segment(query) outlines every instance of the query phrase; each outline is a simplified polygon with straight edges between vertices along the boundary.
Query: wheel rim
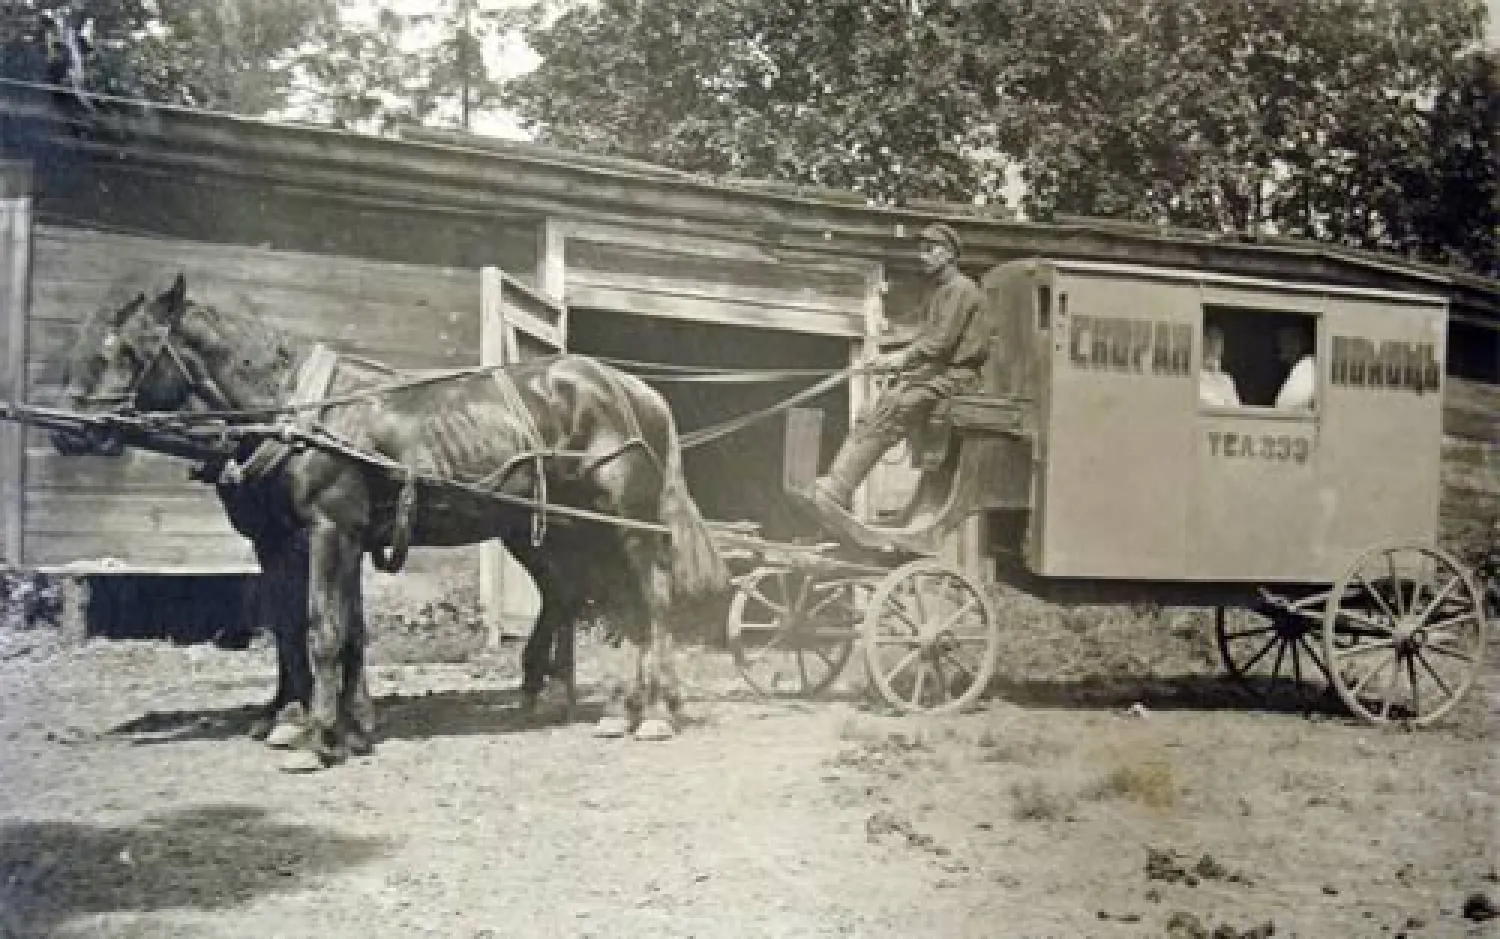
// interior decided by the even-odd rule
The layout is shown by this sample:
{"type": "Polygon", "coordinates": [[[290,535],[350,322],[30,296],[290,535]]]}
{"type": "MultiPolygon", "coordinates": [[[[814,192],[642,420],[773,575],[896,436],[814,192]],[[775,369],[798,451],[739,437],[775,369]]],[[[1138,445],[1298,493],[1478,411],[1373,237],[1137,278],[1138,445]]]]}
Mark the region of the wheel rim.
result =
{"type": "Polygon", "coordinates": [[[1314,621],[1289,611],[1261,612],[1248,609],[1218,607],[1216,611],[1215,628],[1217,646],[1226,671],[1258,699],[1268,702],[1286,693],[1303,705],[1326,694],[1330,677],[1325,656],[1315,635],[1314,621]]]}
{"type": "Polygon", "coordinates": [[[808,697],[822,693],[839,677],[853,652],[859,583],[854,581],[819,582],[808,574],[784,568],[765,568],[754,571],[741,581],[730,606],[726,633],[730,653],[748,686],[761,697],[808,697]]]}
{"type": "Polygon", "coordinates": [[[1390,545],[1371,549],[1357,559],[1331,593],[1324,619],[1324,648],[1338,694],[1355,715],[1374,724],[1397,720],[1423,725],[1438,721],[1456,706],[1472,685],[1483,662],[1486,620],[1482,597],[1471,574],[1450,553],[1427,545],[1390,545]]]}
{"type": "Polygon", "coordinates": [[[999,624],[992,603],[984,591],[962,573],[932,561],[918,560],[895,570],[879,585],[866,613],[863,636],[869,680],[887,702],[901,711],[936,713],[954,711],[969,706],[984,693],[994,673],[998,656],[999,624]]]}

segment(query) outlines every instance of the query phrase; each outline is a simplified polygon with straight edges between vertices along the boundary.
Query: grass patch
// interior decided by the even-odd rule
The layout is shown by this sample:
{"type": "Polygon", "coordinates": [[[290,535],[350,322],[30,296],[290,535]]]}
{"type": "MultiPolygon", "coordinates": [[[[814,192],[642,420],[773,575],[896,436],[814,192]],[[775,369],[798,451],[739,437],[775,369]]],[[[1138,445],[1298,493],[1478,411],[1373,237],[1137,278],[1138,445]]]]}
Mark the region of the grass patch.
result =
{"type": "Polygon", "coordinates": [[[1082,791],[1081,796],[1090,801],[1125,800],[1133,801],[1155,808],[1166,808],[1175,804],[1177,797],[1177,789],[1170,764],[1157,761],[1123,765],[1113,769],[1082,791]]]}
{"type": "Polygon", "coordinates": [[[1021,821],[1047,821],[1068,818],[1076,808],[1076,801],[1067,795],[1057,792],[1038,780],[1013,783],[1009,791],[1013,801],[1011,814],[1014,819],[1021,821]]]}

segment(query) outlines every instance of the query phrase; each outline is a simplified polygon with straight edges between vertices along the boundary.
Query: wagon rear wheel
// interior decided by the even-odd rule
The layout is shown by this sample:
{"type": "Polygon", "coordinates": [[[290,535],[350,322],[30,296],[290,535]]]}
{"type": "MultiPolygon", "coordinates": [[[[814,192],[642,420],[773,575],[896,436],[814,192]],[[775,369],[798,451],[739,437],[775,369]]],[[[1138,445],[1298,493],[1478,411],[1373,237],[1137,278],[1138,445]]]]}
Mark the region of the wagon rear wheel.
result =
{"type": "Polygon", "coordinates": [[[825,691],[843,671],[853,651],[858,613],[869,587],[861,580],[819,580],[812,574],[781,567],[768,567],[755,570],[740,580],[729,610],[726,631],[729,650],[746,683],[759,695],[770,697],[789,696],[812,697],[825,691]]]}
{"type": "Polygon", "coordinates": [[[1426,545],[1379,545],[1357,558],[1331,593],[1324,616],[1323,642],[1338,694],[1355,715],[1370,722],[1406,721],[1422,726],[1441,719],[1457,705],[1478,676],[1485,649],[1484,601],[1471,573],[1448,552],[1426,545]]]}
{"type": "Polygon", "coordinates": [[[1305,704],[1328,693],[1329,673],[1316,629],[1317,620],[1290,610],[1262,606],[1253,609],[1217,607],[1215,622],[1215,636],[1219,654],[1227,672],[1259,700],[1268,702],[1289,692],[1297,701],[1305,704]]]}
{"type": "Polygon", "coordinates": [[[889,574],[877,588],[865,616],[863,634],[867,669],[871,682],[889,704],[904,712],[952,712],[969,706],[984,693],[996,669],[999,649],[999,620],[991,601],[982,587],[958,571],[934,561],[924,559],[908,563],[889,574]]]}

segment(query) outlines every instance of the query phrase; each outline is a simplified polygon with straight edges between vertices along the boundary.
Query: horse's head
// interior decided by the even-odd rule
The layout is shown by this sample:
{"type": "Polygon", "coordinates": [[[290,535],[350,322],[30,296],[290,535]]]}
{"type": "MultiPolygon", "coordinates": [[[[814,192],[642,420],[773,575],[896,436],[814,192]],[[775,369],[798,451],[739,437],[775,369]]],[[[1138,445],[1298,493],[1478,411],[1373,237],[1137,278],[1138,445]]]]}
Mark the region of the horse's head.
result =
{"type": "MultiPolygon", "coordinates": [[[[69,404],[85,413],[144,410],[174,411],[186,406],[192,395],[192,377],[172,334],[187,308],[185,279],[180,273],[169,288],[153,298],[142,292],[117,309],[103,308],[84,320],[65,362],[64,385],[69,404]]],[[[52,442],[59,452],[116,455],[122,451],[118,440],[88,439],[69,434],[53,434],[52,442]]]]}

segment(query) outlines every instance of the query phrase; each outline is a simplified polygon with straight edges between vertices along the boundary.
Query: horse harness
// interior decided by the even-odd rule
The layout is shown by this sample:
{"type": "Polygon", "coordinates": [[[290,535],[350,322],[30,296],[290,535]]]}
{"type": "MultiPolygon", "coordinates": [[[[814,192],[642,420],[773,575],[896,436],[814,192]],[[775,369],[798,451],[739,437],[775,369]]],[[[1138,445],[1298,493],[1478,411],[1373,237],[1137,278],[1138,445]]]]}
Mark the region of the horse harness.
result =
{"type": "MultiPolygon", "coordinates": [[[[605,374],[606,381],[625,404],[625,416],[631,436],[614,450],[598,455],[546,448],[539,428],[511,376],[499,367],[482,367],[423,377],[342,396],[329,396],[341,354],[318,342],[287,383],[287,393],[277,425],[292,432],[262,440],[242,462],[229,458],[216,476],[205,473],[198,476],[223,486],[237,486],[261,480],[280,469],[293,453],[304,448],[305,435],[319,430],[317,416],[325,407],[371,399],[394,390],[488,372],[517,423],[519,452],[496,471],[473,484],[473,488],[489,492],[499,488],[521,464],[533,465],[533,490],[525,500],[531,511],[531,542],[534,548],[544,542],[549,504],[545,467],[549,459],[570,458],[580,461],[575,475],[583,478],[637,447],[648,453],[659,473],[665,471],[662,461],[646,441],[634,409],[613,375],[605,374]]],[[[378,548],[371,551],[372,561],[383,572],[394,573],[403,568],[408,551],[417,496],[415,468],[405,465],[386,552],[378,548]]],[[[159,328],[162,339],[156,355],[166,349],[190,383],[195,377],[169,341],[166,327],[159,328]]],[[[227,402],[215,385],[214,395],[227,402]]],[[[594,513],[562,513],[588,516],[594,513]]],[[[207,375],[201,380],[213,384],[207,375]]]]}

